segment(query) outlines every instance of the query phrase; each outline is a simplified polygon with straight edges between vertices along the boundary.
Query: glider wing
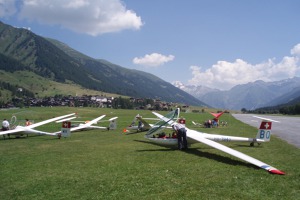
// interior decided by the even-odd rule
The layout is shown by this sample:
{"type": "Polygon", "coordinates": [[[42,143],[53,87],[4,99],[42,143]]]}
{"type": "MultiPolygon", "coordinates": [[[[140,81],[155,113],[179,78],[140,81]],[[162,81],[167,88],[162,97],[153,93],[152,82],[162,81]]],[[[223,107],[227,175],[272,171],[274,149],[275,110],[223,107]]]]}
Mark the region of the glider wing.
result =
{"type": "Polygon", "coordinates": [[[187,137],[188,137],[192,139],[205,144],[222,151],[236,157],[240,159],[248,162],[261,168],[266,170],[271,173],[274,174],[284,175],[285,173],[263,162],[245,154],[230,148],[221,144],[205,138],[200,134],[196,131],[188,129],[187,130],[187,137]]]}

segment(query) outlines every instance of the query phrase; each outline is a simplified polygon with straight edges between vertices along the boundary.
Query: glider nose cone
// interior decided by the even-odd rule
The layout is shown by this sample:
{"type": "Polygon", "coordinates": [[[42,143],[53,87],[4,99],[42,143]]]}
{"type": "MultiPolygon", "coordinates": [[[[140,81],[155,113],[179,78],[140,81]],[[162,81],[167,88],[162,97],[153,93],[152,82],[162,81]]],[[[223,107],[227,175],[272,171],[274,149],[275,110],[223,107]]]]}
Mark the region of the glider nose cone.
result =
{"type": "Polygon", "coordinates": [[[281,175],[285,175],[285,172],[283,172],[277,169],[272,169],[268,171],[271,172],[269,173],[281,175]]]}

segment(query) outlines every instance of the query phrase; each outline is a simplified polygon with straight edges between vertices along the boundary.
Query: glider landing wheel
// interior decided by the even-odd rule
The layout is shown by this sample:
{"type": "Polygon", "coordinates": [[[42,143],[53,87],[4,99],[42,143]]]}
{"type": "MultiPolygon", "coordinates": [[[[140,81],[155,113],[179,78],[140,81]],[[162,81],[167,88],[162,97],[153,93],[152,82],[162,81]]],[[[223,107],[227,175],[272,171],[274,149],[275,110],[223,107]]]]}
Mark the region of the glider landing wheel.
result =
{"type": "Polygon", "coordinates": [[[254,146],[254,142],[251,142],[250,145],[252,148],[254,146]]]}

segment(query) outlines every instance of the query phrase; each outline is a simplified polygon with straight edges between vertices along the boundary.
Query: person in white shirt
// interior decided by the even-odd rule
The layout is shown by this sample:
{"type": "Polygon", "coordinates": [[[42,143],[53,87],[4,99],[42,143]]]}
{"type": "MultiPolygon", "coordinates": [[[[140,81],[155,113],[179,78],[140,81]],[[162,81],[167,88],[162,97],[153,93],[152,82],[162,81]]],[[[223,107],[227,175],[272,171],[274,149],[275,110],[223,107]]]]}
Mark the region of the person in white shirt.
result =
{"type": "Polygon", "coordinates": [[[188,148],[187,145],[186,130],[184,125],[179,123],[175,123],[177,124],[173,124],[172,127],[176,132],[177,133],[178,145],[178,149],[181,150],[186,150],[188,148]]]}
{"type": "Polygon", "coordinates": [[[5,119],[4,119],[2,123],[2,131],[10,130],[9,129],[10,125],[8,121],[5,119]]]}

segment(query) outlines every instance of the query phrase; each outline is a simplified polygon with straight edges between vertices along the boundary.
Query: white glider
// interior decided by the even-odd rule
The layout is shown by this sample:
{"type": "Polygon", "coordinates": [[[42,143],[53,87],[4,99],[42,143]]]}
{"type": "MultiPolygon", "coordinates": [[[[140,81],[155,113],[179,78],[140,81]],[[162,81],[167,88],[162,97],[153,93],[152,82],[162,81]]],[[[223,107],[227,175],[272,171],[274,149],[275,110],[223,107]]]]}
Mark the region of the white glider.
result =
{"type": "MultiPolygon", "coordinates": [[[[271,126],[272,122],[265,120],[262,123],[258,132],[258,138],[248,138],[229,136],[217,135],[204,133],[189,129],[186,126],[186,132],[188,144],[200,142],[229,154],[240,159],[248,162],[261,168],[266,170],[271,173],[274,174],[284,175],[285,173],[265,163],[247,155],[216,142],[217,141],[239,141],[262,142],[269,141],[271,133],[271,126]]],[[[175,145],[177,144],[177,138],[153,138],[154,135],[162,132],[164,126],[167,124],[171,125],[177,123],[174,119],[179,117],[179,108],[169,113],[165,117],[159,114],[154,112],[153,113],[163,121],[158,122],[158,123],[146,133],[145,137],[153,142],[160,144],[175,145]]]]}
{"type": "MultiPolygon", "coordinates": [[[[138,113],[134,118],[130,125],[125,128],[124,128],[123,132],[126,133],[139,132],[148,131],[152,126],[152,124],[150,124],[143,119],[138,113]],[[136,126],[136,122],[138,122],[137,124],[136,126]]],[[[155,119],[158,120],[160,119],[155,119]]]]}
{"type": "MultiPolygon", "coordinates": [[[[116,119],[119,117],[115,117],[108,119],[110,120],[105,120],[99,121],[102,119],[107,115],[102,115],[90,121],[86,121],[86,123],[81,123],[74,127],[70,128],[70,132],[73,132],[87,130],[96,129],[109,130],[113,130],[117,128],[117,123],[116,119]],[[97,126],[93,125],[96,124],[99,122],[105,122],[108,121],[110,122],[108,127],[97,126]]],[[[62,135],[61,131],[58,131],[54,133],[51,133],[52,136],[58,136],[59,139],[62,135]]],[[[63,123],[67,121],[71,121],[72,122],[71,120],[75,118],[66,118],[68,119],[63,119],[56,122],[61,122],[63,123]]],[[[81,120],[80,122],[82,122],[81,120]]]]}
{"type": "Polygon", "coordinates": [[[30,126],[19,126],[19,125],[14,128],[14,129],[3,131],[0,132],[0,135],[4,135],[2,136],[9,135],[7,136],[13,135],[18,136],[26,134],[39,134],[48,135],[52,135],[52,133],[36,130],[34,128],[41,126],[48,123],[52,122],[75,115],[75,113],[71,113],[73,114],[70,114],[54,118],[43,121],[29,125],[30,126]]]}
{"type": "MultiPolygon", "coordinates": [[[[134,118],[131,124],[125,128],[123,130],[124,133],[135,133],[147,131],[155,126],[154,124],[151,124],[146,121],[147,120],[154,120],[158,121],[161,119],[157,118],[144,118],[138,114],[134,117],[134,118]],[[136,126],[136,124],[137,120],[138,122],[136,126]]],[[[170,126],[166,126],[168,127],[163,127],[166,128],[173,128],[170,126]]]]}

